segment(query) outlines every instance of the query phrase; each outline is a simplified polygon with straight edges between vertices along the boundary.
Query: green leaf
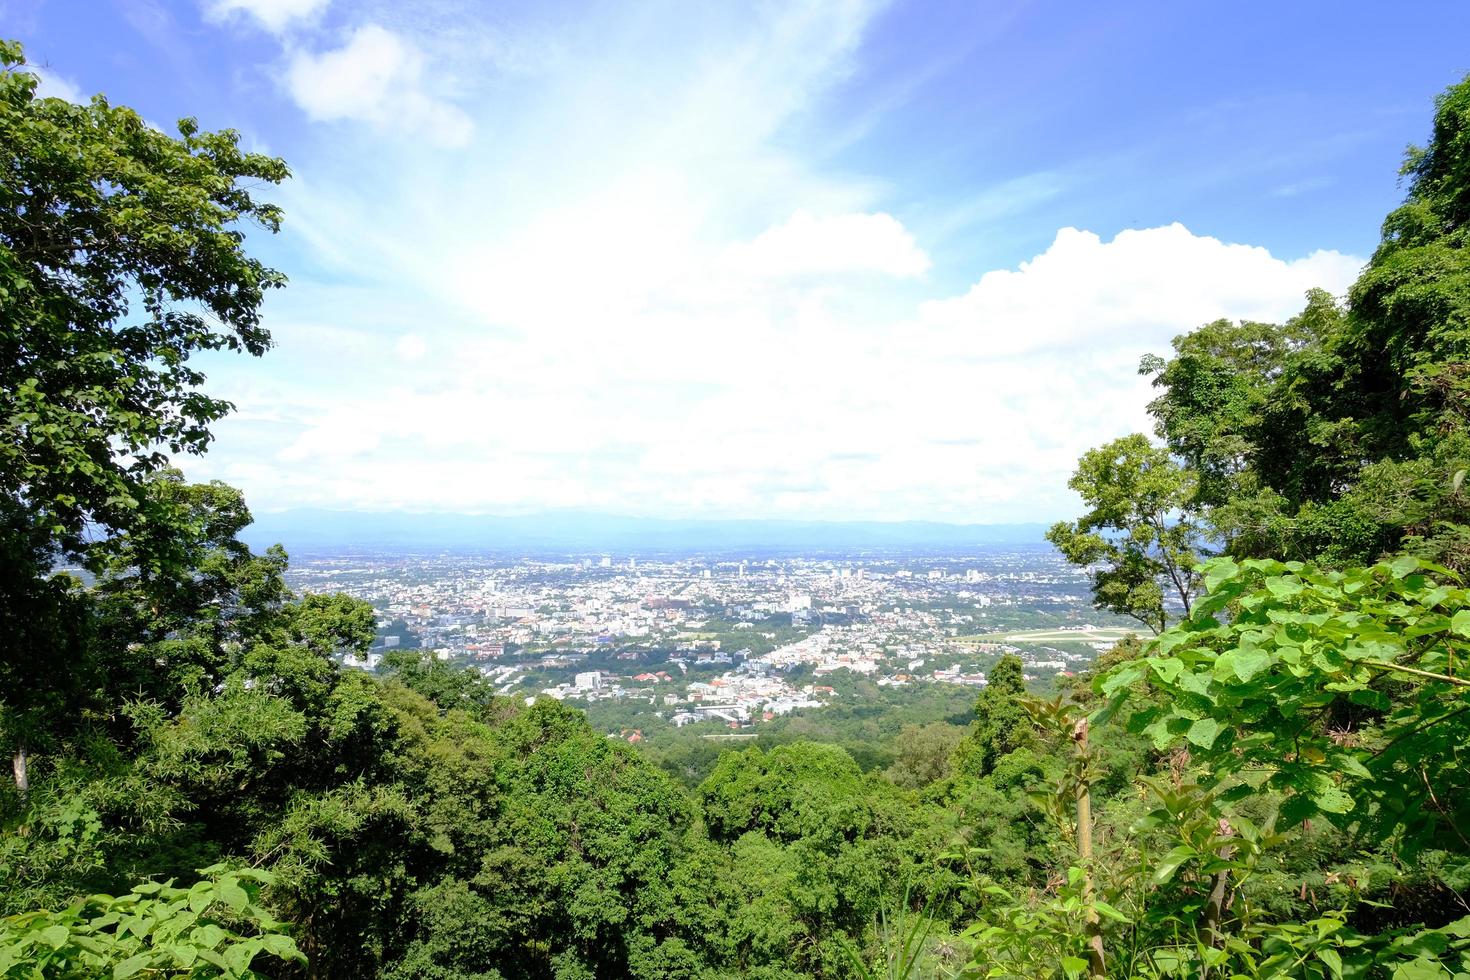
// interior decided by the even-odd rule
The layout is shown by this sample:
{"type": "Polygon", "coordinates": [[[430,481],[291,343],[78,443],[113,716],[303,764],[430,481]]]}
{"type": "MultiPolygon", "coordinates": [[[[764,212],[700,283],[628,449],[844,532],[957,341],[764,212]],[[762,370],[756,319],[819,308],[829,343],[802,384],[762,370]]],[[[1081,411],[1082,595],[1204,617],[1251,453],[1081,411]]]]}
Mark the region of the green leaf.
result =
{"type": "Polygon", "coordinates": [[[1061,965],[1065,975],[1070,980],[1080,977],[1087,968],[1088,964],[1086,960],[1073,956],[1067,956],[1062,958],[1061,965]]]}
{"type": "Polygon", "coordinates": [[[1334,949],[1324,947],[1317,950],[1316,955],[1327,967],[1333,977],[1341,978],[1342,974],[1342,963],[1340,955],[1334,949]]]}
{"type": "Polygon", "coordinates": [[[224,954],[224,958],[229,968],[237,974],[242,974],[249,969],[251,962],[260,949],[259,941],[252,940],[239,943],[228,948],[224,954]]]}
{"type": "Polygon", "coordinates": [[[1171,683],[1175,681],[1184,668],[1184,664],[1176,658],[1150,658],[1147,665],[1159,678],[1167,683],[1171,683]]]}
{"type": "Polygon", "coordinates": [[[1352,798],[1336,786],[1332,786],[1313,794],[1313,800],[1318,808],[1324,812],[1338,814],[1344,814],[1354,809],[1354,802],[1352,798]]]}
{"type": "Polygon", "coordinates": [[[1401,555],[1393,560],[1388,567],[1396,579],[1403,579],[1420,568],[1420,560],[1411,555],[1401,555]]]}
{"type": "Polygon", "coordinates": [[[134,955],[116,964],[113,969],[113,980],[121,980],[135,975],[148,966],[152,956],[150,952],[145,952],[134,955]]]}
{"type": "Polygon", "coordinates": [[[1256,647],[1244,647],[1236,650],[1233,662],[1234,673],[1240,681],[1247,682],[1269,666],[1271,662],[1271,658],[1269,654],[1256,647]]]}
{"type": "Polygon", "coordinates": [[[1161,885],[1171,880],[1180,867],[1187,862],[1197,856],[1198,851],[1187,845],[1178,845],[1160,859],[1153,872],[1153,880],[1155,884],[1161,885]]]}
{"type": "Polygon", "coordinates": [[[1162,751],[1170,745],[1174,738],[1168,727],[1169,717],[1160,717],[1143,729],[1143,733],[1149,736],[1156,750],[1162,751]]]}
{"type": "Polygon", "coordinates": [[[1209,592],[1214,592],[1221,583],[1238,575],[1240,570],[1234,561],[1225,558],[1212,561],[1207,564],[1204,571],[1204,580],[1206,588],[1209,592]]]}
{"type": "Polygon", "coordinates": [[[1207,749],[1212,747],[1219,733],[1219,724],[1212,718],[1206,717],[1193,722],[1186,733],[1186,737],[1191,743],[1207,749]]]}
{"type": "Polygon", "coordinates": [[[1130,663],[1109,675],[1102,683],[1101,688],[1103,694],[1110,695],[1119,690],[1130,686],[1143,677],[1144,668],[1136,663],[1130,663]]]}
{"type": "Polygon", "coordinates": [[[249,902],[249,897],[245,890],[234,880],[226,878],[221,880],[216,887],[216,892],[220,900],[237,912],[242,910],[249,902]]]}
{"type": "Polygon", "coordinates": [[[1372,774],[1357,757],[1347,752],[1334,755],[1333,760],[1339,772],[1361,779],[1372,779],[1372,774]]]}
{"type": "Polygon", "coordinates": [[[286,960],[305,960],[304,956],[300,951],[291,937],[277,934],[271,934],[261,937],[261,944],[263,949],[270,954],[286,960]]]}
{"type": "Polygon", "coordinates": [[[1396,966],[1391,976],[1392,980],[1447,980],[1453,976],[1450,972],[1437,962],[1421,958],[1396,966]]]}
{"type": "Polygon", "coordinates": [[[1454,614],[1451,620],[1450,630],[1462,637],[1470,637],[1470,609],[1462,609],[1454,614]]]}
{"type": "Polygon", "coordinates": [[[1293,578],[1275,577],[1266,580],[1265,585],[1272,595],[1279,599],[1285,599],[1290,598],[1300,593],[1304,587],[1301,582],[1293,578]]]}

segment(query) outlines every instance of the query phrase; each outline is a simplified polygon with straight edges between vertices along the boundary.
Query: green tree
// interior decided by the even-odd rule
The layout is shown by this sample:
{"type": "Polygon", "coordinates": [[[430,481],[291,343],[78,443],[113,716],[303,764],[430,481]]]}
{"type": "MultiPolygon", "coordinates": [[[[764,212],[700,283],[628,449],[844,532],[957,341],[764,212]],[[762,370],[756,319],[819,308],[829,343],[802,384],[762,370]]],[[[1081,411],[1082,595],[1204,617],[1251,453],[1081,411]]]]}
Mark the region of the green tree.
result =
{"type": "Polygon", "coordinates": [[[1085,454],[1068,485],[1080,495],[1089,511],[1074,522],[1057,522],[1046,536],[1072,564],[1101,567],[1093,573],[1092,590],[1097,607],[1136,618],[1158,633],[1167,627],[1170,615],[1165,592],[1187,615],[1198,588],[1197,562],[1201,534],[1196,515],[1197,477],[1170,457],[1168,450],[1152,446],[1144,435],[1134,433],[1085,454]]]}
{"type": "Polygon", "coordinates": [[[1010,753],[1033,744],[1032,725],[1023,705],[1026,689],[1023,664],[1017,656],[1007,655],[1001,658],[989,672],[986,685],[977,696],[974,707],[975,723],[956,748],[953,763],[956,772],[974,776],[986,776],[994,772],[1001,759],[1010,753]]]}
{"type": "Polygon", "coordinates": [[[896,760],[886,771],[887,778],[902,787],[918,790],[949,775],[951,756],[965,735],[964,728],[944,722],[935,722],[925,725],[905,724],[895,739],[896,760]]]}
{"type": "Polygon", "coordinates": [[[1463,475],[1470,465],[1470,235],[1464,184],[1470,165],[1470,83],[1468,78],[1439,97],[1428,145],[1410,150],[1402,174],[1408,181],[1407,198],[1385,220],[1380,244],[1348,295],[1345,306],[1321,290],[1311,291],[1304,312],[1281,326],[1219,321],[1176,339],[1173,359],[1146,358],[1141,369],[1152,376],[1160,394],[1150,405],[1158,434],[1198,480],[1197,500],[1215,538],[1236,557],[1270,557],[1340,564],[1368,563],[1406,548],[1460,570],[1470,566],[1470,490],[1463,475]]]}
{"type": "MultiPolygon", "coordinates": [[[[0,577],[0,621],[66,611],[54,588],[41,584],[59,559],[80,560],[95,568],[124,540],[144,575],[180,562],[175,550],[179,516],[167,499],[148,492],[147,479],[165,467],[168,453],[202,452],[210,439],[208,427],[231,407],[197,389],[205,377],[190,361],[198,351],[230,348],[261,354],[271,339],[258,320],[262,299],[284,279],[245,252],[242,224],[275,231],[280,210],[251,196],[249,186],[278,182],[288,175],[281,160],[240,150],[235,132],[205,133],[191,120],[181,121],[177,138],[154,131],[133,111],[96,97],[86,106],[36,96],[37,77],[25,71],[20,45],[0,42],[0,515],[1,553],[26,557],[0,577]]],[[[28,716],[66,686],[55,677],[84,673],[77,657],[53,656],[25,685],[5,685],[4,722],[19,785],[27,781],[28,716]]],[[[3,658],[27,657],[6,641],[3,658]]]]}

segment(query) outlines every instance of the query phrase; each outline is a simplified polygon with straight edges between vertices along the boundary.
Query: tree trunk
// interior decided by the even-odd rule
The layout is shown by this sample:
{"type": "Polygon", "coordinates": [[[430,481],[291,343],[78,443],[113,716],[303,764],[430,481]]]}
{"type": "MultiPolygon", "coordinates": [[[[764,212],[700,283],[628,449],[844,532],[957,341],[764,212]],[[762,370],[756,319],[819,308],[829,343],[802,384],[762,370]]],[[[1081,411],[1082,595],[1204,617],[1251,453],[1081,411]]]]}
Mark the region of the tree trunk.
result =
{"type": "Polygon", "coordinates": [[[14,780],[19,797],[24,803],[29,790],[27,750],[23,744],[16,748],[12,758],[14,780]]]}
{"type": "Polygon", "coordinates": [[[1087,779],[1088,721],[1084,716],[1075,723],[1073,733],[1078,765],[1077,798],[1077,837],[1079,858],[1083,869],[1083,900],[1085,908],[1085,928],[1087,939],[1088,972],[1090,977],[1105,977],[1104,951],[1099,916],[1093,905],[1093,859],[1092,818],[1090,804],[1090,789],[1087,779]]]}

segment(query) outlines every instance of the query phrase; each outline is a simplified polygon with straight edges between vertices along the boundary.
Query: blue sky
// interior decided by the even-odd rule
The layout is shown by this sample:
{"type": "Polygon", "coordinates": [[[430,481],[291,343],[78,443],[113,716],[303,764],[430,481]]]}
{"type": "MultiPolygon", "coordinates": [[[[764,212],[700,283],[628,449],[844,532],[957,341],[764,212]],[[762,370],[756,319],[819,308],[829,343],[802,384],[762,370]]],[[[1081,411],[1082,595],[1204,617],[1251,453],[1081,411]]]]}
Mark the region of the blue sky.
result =
{"type": "Polygon", "coordinates": [[[183,114],[239,130],[250,146],[284,156],[296,176],[274,194],[288,211],[284,233],[251,244],[293,280],[266,308],[278,346],[264,358],[209,361],[210,385],[239,405],[206,458],[184,462],[189,475],[239,484],[258,511],[310,507],[510,513],[569,507],[652,516],[859,518],[1002,522],[1070,517],[1077,505],[1064,483],[1082,450],[1146,425],[1147,388],[1132,368],[1178,333],[1217,317],[1285,318],[1311,285],[1345,292],[1400,193],[1395,176],[1405,145],[1426,137],[1434,95],[1470,71],[1470,5],[1373,3],[875,3],[847,0],[771,3],[493,3],[436,0],[0,0],[0,32],[23,41],[50,94],[77,99],[99,90],[164,127],[183,114]]]}

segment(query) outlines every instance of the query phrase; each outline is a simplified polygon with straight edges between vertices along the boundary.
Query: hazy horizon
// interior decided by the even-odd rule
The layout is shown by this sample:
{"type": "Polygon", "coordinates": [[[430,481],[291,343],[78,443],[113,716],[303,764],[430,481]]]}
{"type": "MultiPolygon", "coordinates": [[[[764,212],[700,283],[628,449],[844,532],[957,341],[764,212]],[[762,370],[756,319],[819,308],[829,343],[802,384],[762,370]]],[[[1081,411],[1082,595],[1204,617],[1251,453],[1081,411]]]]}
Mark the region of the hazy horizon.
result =
{"type": "Polygon", "coordinates": [[[569,510],[509,515],[448,513],[370,512],[299,509],[254,514],[256,522],[242,533],[242,538],[256,548],[281,543],[291,550],[313,552],[444,550],[640,554],[669,553],[852,554],[874,552],[941,554],[1001,546],[1051,547],[1044,540],[1044,523],[970,524],[911,521],[816,521],[785,519],[695,519],[644,517],[569,510]]]}

